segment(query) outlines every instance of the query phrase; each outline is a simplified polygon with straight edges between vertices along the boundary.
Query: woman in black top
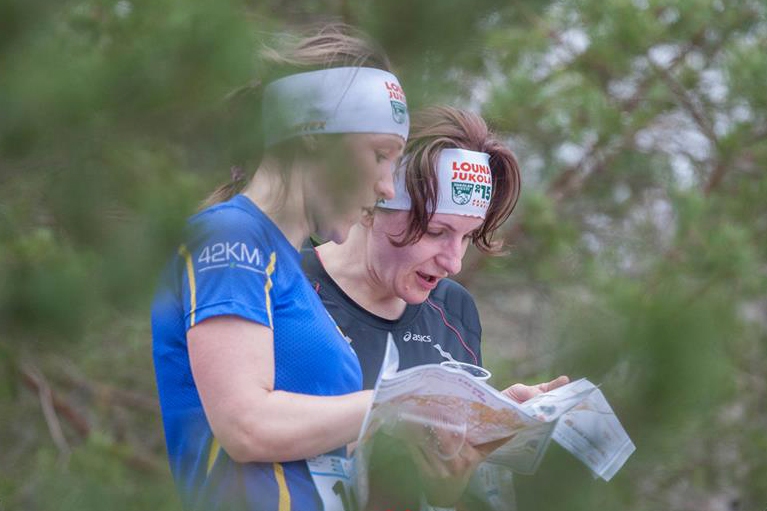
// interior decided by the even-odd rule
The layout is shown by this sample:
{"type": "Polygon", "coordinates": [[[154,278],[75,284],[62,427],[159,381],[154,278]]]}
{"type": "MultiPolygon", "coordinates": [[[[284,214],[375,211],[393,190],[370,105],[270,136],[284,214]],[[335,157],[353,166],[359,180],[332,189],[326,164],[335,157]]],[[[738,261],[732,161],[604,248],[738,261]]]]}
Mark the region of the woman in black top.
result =
{"type": "MultiPolygon", "coordinates": [[[[482,118],[472,113],[448,107],[434,107],[412,115],[411,130],[401,165],[395,175],[395,198],[381,201],[376,208],[367,212],[342,244],[326,243],[304,253],[304,268],[323,302],[355,350],[362,364],[364,388],[373,388],[384,356],[387,334],[391,332],[399,351],[400,369],[451,360],[481,365],[481,326],[474,300],[465,288],[447,277],[458,274],[469,242],[486,254],[498,254],[502,245],[491,237],[512,212],[520,191],[519,167],[511,150],[490,132],[482,118]]],[[[414,464],[419,467],[420,478],[413,478],[399,461],[394,487],[399,503],[379,499],[384,507],[414,506],[405,488],[422,485],[430,503],[443,506],[453,505],[462,493],[473,470],[486,454],[466,445],[460,456],[447,462],[429,458],[427,453],[411,450],[414,464]]],[[[533,387],[516,383],[503,392],[520,402],[568,382],[565,376],[533,387]]],[[[395,449],[390,446],[386,449],[390,455],[395,449]]]]}

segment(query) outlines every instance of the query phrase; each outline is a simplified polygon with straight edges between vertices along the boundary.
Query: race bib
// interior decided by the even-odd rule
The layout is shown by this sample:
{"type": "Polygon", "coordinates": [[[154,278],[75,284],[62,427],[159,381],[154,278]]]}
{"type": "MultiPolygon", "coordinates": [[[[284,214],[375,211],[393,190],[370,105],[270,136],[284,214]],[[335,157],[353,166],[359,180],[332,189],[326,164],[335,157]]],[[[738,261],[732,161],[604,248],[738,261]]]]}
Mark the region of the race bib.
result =
{"type": "Polygon", "coordinates": [[[480,508],[495,511],[513,511],[517,510],[513,479],[513,473],[508,467],[488,462],[484,462],[479,464],[470,481],[467,492],[482,504],[480,508]]]}
{"type": "Polygon", "coordinates": [[[352,460],[339,456],[321,455],[306,461],[315,485],[322,500],[324,511],[356,511],[358,506],[352,489],[351,478],[351,468],[352,460]]]}

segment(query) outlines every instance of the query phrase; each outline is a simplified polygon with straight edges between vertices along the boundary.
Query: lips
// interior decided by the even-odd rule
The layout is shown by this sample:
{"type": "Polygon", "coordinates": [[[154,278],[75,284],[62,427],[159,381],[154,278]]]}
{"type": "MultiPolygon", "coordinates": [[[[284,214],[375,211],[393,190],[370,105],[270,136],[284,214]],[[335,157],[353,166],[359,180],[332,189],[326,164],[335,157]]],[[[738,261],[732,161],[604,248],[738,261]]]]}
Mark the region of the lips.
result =
{"type": "Polygon", "coordinates": [[[416,271],[416,275],[420,285],[426,289],[430,290],[434,289],[437,285],[440,279],[438,277],[421,272],[416,271]]]}

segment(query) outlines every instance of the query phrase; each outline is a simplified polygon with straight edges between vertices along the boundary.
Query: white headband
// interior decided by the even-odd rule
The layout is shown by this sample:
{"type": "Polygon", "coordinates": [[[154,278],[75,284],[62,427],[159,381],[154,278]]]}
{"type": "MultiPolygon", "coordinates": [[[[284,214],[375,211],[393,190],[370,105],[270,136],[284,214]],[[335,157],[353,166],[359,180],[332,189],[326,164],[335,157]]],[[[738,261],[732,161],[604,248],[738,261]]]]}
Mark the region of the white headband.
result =
{"type": "Polygon", "coordinates": [[[407,140],[409,128],[409,119],[405,95],[396,77],[391,73],[378,69],[363,67],[339,67],[295,74],[276,80],[265,87],[263,99],[263,124],[266,148],[295,136],[309,134],[332,133],[377,133],[396,134],[407,140]]]}
{"type": "MultiPolygon", "coordinates": [[[[486,153],[454,148],[442,150],[439,155],[437,168],[438,196],[435,212],[485,218],[492,194],[492,178],[489,162],[490,156],[486,153]]],[[[411,200],[406,188],[405,178],[407,159],[404,158],[394,177],[395,199],[380,201],[378,206],[386,209],[411,210],[411,200]]]]}

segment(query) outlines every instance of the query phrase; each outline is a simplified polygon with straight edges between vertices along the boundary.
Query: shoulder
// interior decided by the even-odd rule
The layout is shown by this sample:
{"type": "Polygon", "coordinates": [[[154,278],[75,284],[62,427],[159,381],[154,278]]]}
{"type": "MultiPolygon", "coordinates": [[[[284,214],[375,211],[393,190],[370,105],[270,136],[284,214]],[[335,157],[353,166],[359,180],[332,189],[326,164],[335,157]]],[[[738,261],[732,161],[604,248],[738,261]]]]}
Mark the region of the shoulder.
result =
{"type": "Polygon", "coordinates": [[[443,279],[432,292],[427,302],[428,306],[424,308],[423,321],[428,321],[431,326],[444,324],[446,328],[440,342],[443,348],[451,352],[456,359],[480,365],[482,364],[480,344],[482,333],[481,323],[476,305],[470,293],[461,285],[453,280],[443,279]]]}
{"type": "Polygon", "coordinates": [[[467,315],[477,315],[477,308],[474,299],[467,289],[457,282],[447,278],[441,280],[437,286],[430,295],[429,300],[436,305],[443,307],[446,312],[463,317],[467,315]]]}
{"type": "Polygon", "coordinates": [[[428,303],[432,309],[436,309],[443,317],[443,321],[446,321],[455,326],[460,326],[465,330],[472,332],[478,335],[481,335],[481,324],[478,311],[474,300],[470,293],[461,284],[449,279],[443,279],[429,296],[428,303]]]}
{"type": "Polygon", "coordinates": [[[267,250],[274,245],[276,227],[260,210],[247,199],[240,195],[230,200],[210,207],[189,218],[187,225],[186,239],[190,249],[218,243],[223,243],[226,250],[230,251],[252,249],[257,246],[260,250],[267,250]]]}
{"type": "MultiPolygon", "coordinates": [[[[188,220],[184,241],[179,251],[181,255],[189,259],[198,273],[227,267],[248,270],[257,273],[265,273],[273,256],[281,251],[275,225],[246,198],[239,196],[229,201],[215,205],[196,214],[188,220]]],[[[219,274],[215,272],[208,274],[212,277],[219,274]]]]}
{"type": "Polygon", "coordinates": [[[268,231],[268,218],[253,205],[246,204],[247,199],[236,197],[228,201],[207,208],[189,218],[188,226],[193,232],[204,229],[227,233],[236,232],[246,232],[255,230],[268,231]]]}

